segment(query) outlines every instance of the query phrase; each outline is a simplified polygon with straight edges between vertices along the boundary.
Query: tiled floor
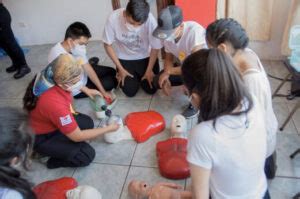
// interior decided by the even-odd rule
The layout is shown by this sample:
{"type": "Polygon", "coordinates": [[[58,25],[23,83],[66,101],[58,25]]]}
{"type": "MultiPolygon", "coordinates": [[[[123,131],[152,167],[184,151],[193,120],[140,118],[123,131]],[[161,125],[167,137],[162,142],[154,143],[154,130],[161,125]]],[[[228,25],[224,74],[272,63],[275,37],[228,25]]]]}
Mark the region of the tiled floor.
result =
{"type": "MultiPolygon", "coordinates": [[[[27,173],[28,180],[37,183],[64,176],[72,176],[76,178],[80,184],[86,184],[91,185],[99,189],[102,194],[104,199],[128,198],[127,193],[127,188],[128,182],[132,179],[138,179],[145,180],[151,183],[162,181],[169,181],[160,176],[157,167],[155,152],[155,143],[168,137],[168,128],[162,133],[153,137],[148,141],[141,144],[137,144],[133,141],[126,141],[115,144],[107,144],[100,137],[90,143],[95,147],[97,154],[93,164],[85,168],[71,169],[67,168],[51,170],[46,169],[44,165],[33,161],[32,170],[27,173]]],[[[270,190],[272,198],[279,199],[291,198],[295,193],[300,192],[300,155],[293,160],[288,157],[291,153],[300,147],[300,111],[298,111],[282,132],[278,132],[278,143],[277,147],[278,157],[278,166],[277,177],[269,183],[270,190]]],[[[22,107],[22,99],[27,85],[37,71],[44,67],[47,61],[47,55],[52,45],[42,45],[29,47],[30,51],[26,56],[29,64],[33,70],[31,74],[20,80],[13,80],[12,75],[5,72],[5,68],[10,65],[10,60],[6,57],[0,59],[0,79],[2,80],[0,84],[0,106],[7,106],[22,107]]],[[[119,91],[117,91],[119,101],[113,112],[123,117],[130,112],[153,109],[162,113],[166,119],[168,127],[172,116],[182,111],[187,102],[187,98],[182,95],[181,88],[177,88],[172,91],[171,97],[166,97],[160,92],[152,96],[148,96],[141,90],[136,97],[130,99],[125,96],[119,91]]],[[[286,100],[285,98],[276,98],[274,101],[274,108],[280,125],[282,123],[296,102],[286,100]]],[[[100,56],[101,64],[112,66],[112,63],[106,55],[100,42],[91,42],[88,47],[89,56],[100,56]]],[[[277,61],[264,61],[264,65],[269,73],[281,77],[283,77],[287,72],[282,63],[277,61]]],[[[95,118],[89,104],[88,99],[75,100],[76,109],[93,117],[96,126],[100,125],[100,121],[95,118]]],[[[279,84],[278,80],[270,79],[272,90],[279,84]]],[[[189,185],[189,180],[175,181],[184,186],[189,185]]],[[[286,85],[281,92],[287,93],[290,85],[286,85]]]]}

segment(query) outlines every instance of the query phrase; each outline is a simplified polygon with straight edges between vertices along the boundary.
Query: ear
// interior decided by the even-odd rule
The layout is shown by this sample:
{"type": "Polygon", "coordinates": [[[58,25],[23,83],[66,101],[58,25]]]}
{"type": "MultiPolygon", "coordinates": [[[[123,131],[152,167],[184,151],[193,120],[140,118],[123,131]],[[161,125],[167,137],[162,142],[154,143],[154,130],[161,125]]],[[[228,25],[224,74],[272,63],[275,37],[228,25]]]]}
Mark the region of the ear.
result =
{"type": "Polygon", "coordinates": [[[198,108],[199,107],[200,107],[201,98],[200,97],[198,94],[193,92],[191,95],[191,102],[193,106],[198,108]]]}
{"type": "Polygon", "coordinates": [[[226,53],[227,53],[229,49],[228,48],[226,45],[227,44],[222,43],[220,44],[219,44],[217,48],[221,50],[226,53]]]}

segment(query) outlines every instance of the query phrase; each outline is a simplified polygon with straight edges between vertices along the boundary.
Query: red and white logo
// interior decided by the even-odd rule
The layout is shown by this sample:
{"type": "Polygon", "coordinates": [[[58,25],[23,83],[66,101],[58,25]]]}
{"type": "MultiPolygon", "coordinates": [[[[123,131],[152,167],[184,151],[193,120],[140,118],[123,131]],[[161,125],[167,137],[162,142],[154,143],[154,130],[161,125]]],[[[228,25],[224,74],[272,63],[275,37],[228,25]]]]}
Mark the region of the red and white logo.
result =
{"type": "Polygon", "coordinates": [[[67,115],[63,117],[60,117],[60,121],[62,126],[68,125],[68,124],[72,123],[72,120],[70,115],[67,115]]]}

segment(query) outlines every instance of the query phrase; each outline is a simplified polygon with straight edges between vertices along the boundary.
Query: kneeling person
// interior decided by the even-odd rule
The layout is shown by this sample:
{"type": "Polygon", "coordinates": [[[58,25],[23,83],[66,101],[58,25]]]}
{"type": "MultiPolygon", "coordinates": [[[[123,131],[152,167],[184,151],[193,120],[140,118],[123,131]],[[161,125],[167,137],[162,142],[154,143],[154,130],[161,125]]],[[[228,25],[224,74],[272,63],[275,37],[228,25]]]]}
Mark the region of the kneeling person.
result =
{"type": "MultiPolygon", "coordinates": [[[[162,88],[168,96],[170,92],[171,86],[178,86],[183,84],[182,77],[181,66],[186,57],[200,49],[206,47],[205,34],[205,30],[202,26],[197,23],[193,21],[183,21],[182,11],[179,7],[175,6],[168,6],[167,8],[163,9],[159,15],[158,20],[158,26],[153,33],[154,36],[163,40],[163,45],[166,53],[164,63],[164,69],[159,75],[155,77],[154,83],[155,87],[162,88]],[[179,63],[174,64],[174,58],[176,58],[179,63]]],[[[195,116],[197,112],[193,108],[190,104],[187,109],[182,113],[186,118],[191,118],[195,116]]]]}
{"type": "Polygon", "coordinates": [[[35,104],[30,104],[25,95],[24,100],[24,108],[29,111],[30,119],[30,125],[36,135],[34,146],[35,151],[42,155],[51,157],[47,162],[47,168],[70,167],[78,167],[90,165],[95,156],[95,151],[86,141],[94,138],[108,132],[114,131],[118,129],[118,125],[114,124],[106,127],[93,129],[94,125],[93,121],[89,116],[79,113],[74,112],[72,108],[72,96],[71,91],[82,88],[82,83],[80,80],[83,72],[82,68],[74,59],[71,55],[65,54],[58,57],[53,67],[53,76],[56,85],[46,91],[40,96],[35,104]]]}
{"type": "Polygon", "coordinates": [[[160,40],[153,37],[152,33],[157,25],[155,19],[151,13],[148,3],[144,0],[130,0],[125,9],[121,8],[115,11],[110,15],[104,28],[103,39],[105,49],[107,53],[117,67],[118,77],[119,83],[124,93],[129,97],[135,96],[139,89],[140,85],[145,92],[149,94],[154,94],[156,91],[152,84],[154,75],[159,73],[159,64],[157,59],[159,50],[162,46],[160,40]],[[115,43],[115,48],[111,47],[115,43]]]}

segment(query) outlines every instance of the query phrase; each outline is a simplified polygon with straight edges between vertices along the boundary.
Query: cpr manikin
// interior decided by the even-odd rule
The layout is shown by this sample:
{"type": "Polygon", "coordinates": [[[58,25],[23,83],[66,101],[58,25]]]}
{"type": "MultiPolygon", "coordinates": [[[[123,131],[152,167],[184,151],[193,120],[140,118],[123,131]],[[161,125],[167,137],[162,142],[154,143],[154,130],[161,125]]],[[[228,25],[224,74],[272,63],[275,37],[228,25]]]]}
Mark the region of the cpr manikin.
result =
{"type": "Polygon", "coordinates": [[[168,140],[161,141],[156,144],[156,151],[159,169],[161,175],[167,178],[172,179],[184,179],[190,177],[190,172],[189,165],[187,161],[187,138],[186,140],[187,124],[186,119],[181,115],[177,115],[172,119],[171,128],[171,136],[168,140]]]}
{"type": "Polygon", "coordinates": [[[125,126],[121,117],[117,115],[112,115],[111,111],[107,109],[106,114],[107,118],[106,125],[113,124],[111,123],[116,123],[120,125],[119,129],[114,132],[108,133],[104,135],[104,140],[109,143],[115,143],[119,142],[123,140],[133,140],[133,139],[137,142],[143,142],[147,141],[150,137],[159,133],[163,131],[165,127],[165,122],[163,116],[157,112],[153,111],[135,112],[128,114],[125,118],[126,125],[125,126]]]}
{"type": "Polygon", "coordinates": [[[111,111],[106,111],[106,114],[108,118],[106,123],[109,125],[115,123],[119,124],[119,129],[114,132],[108,133],[104,135],[104,140],[109,143],[115,143],[119,142],[123,140],[131,140],[135,139],[133,138],[131,133],[127,127],[128,126],[124,126],[123,122],[121,117],[117,115],[113,115],[112,116],[111,111]]]}
{"type": "Polygon", "coordinates": [[[187,122],[184,116],[180,114],[174,116],[172,120],[170,131],[171,133],[171,137],[178,137],[182,138],[187,137],[187,122]]]}
{"type": "Polygon", "coordinates": [[[102,199],[101,194],[94,188],[90,186],[78,186],[78,182],[74,178],[70,177],[63,177],[61,178],[44,182],[37,185],[33,188],[33,190],[35,194],[37,199],[102,199]]]}
{"type": "Polygon", "coordinates": [[[153,199],[188,199],[192,198],[192,195],[190,191],[184,191],[182,187],[181,186],[174,183],[161,182],[151,186],[145,182],[141,181],[134,180],[129,183],[128,190],[129,194],[132,199],[142,199],[146,198],[153,199]]]}
{"type": "Polygon", "coordinates": [[[83,186],[79,186],[73,189],[66,192],[66,195],[67,199],[102,199],[102,197],[98,190],[93,187],[85,185],[83,186]]]}

